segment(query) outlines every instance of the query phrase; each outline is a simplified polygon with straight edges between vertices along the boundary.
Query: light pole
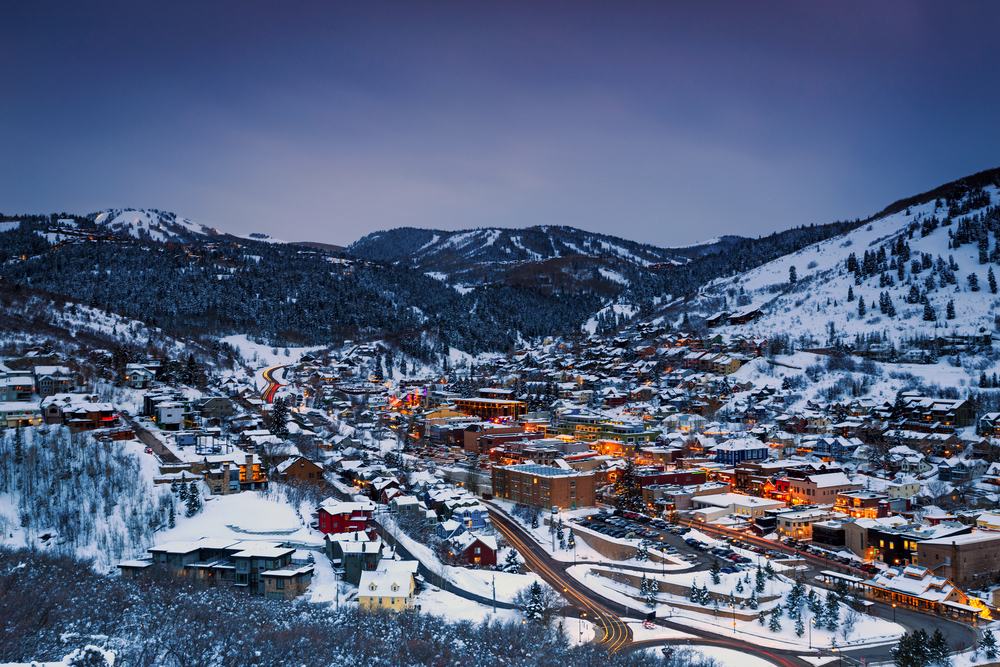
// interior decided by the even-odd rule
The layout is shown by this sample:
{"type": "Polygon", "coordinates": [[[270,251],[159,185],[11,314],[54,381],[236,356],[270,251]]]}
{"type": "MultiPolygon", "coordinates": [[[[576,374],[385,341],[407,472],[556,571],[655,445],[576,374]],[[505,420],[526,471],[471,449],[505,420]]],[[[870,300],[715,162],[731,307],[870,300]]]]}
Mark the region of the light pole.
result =
{"type": "Polygon", "coordinates": [[[896,620],[896,603],[894,603],[892,604],[893,612],[893,621],[895,624],[896,620]]]}
{"type": "Polygon", "coordinates": [[[736,635],[736,631],[737,625],[735,611],[735,605],[730,603],[730,607],[732,611],[733,619],[733,627],[734,635],[736,635]]]}

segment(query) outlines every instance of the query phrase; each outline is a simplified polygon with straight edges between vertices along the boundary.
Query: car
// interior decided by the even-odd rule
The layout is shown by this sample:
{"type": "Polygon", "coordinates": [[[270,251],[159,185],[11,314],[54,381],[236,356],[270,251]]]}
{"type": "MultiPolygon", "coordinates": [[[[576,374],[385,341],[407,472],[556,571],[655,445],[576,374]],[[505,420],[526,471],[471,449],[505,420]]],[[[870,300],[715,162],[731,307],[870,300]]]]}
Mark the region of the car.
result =
{"type": "Polygon", "coordinates": [[[152,448],[150,447],[146,447],[143,451],[147,454],[152,454],[154,453],[152,448]]]}
{"type": "Polygon", "coordinates": [[[724,567],[719,571],[723,574],[734,574],[735,570],[729,567],[724,567]]]}

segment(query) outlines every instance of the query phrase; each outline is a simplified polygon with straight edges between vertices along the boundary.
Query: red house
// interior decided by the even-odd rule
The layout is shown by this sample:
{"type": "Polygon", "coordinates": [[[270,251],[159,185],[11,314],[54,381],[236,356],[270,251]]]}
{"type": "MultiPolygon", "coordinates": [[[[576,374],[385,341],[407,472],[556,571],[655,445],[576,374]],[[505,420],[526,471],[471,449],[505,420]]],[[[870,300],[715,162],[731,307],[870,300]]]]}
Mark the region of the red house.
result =
{"type": "Polygon", "coordinates": [[[325,534],[364,531],[368,530],[376,507],[374,503],[368,501],[362,502],[341,502],[329,497],[319,507],[318,514],[319,530],[325,534]]]}
{"type": "Polygon", "coordinates": [[[467,532],[463,532],[451,539],[451,554],[459,564],[477,567],[486,567],[497,566],[497,553],[498,547],[494,536],[482,536],[467,532]]]}

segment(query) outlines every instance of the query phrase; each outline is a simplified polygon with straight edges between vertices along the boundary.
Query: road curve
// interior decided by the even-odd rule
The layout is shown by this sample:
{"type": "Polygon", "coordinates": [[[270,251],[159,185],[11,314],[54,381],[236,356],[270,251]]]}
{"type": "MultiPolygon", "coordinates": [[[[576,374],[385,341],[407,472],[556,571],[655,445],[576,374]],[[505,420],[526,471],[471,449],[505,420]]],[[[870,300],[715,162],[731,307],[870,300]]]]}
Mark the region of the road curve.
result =
{"type": "Polygon", "coordinates": [[[561,566],[551,556],[538,546],[518,527],[501,514],[491,511],[491,519],[493,524],[505,537],[510,545],[519,551],[531,569],[556,590],[604,629],[605,635],[602,641],[611,651],[616,651],[630,644],[632,640],[631,631],[621,619],[602,604],[592,598],[592,593],[581,586],[563,571],[561,566]]]}
{"type": "Polygon", "coordinates": [[[267,387],[262,392],[262,398],[265,403],[273,403],[275,393],[280,386],[285,386],[275,380],[273,376],[273,373],[278,370],[289,366],[289,364],[282,365],[278,365],[265,369],[262,374],[264,378],[268,383],[267,387]]]}

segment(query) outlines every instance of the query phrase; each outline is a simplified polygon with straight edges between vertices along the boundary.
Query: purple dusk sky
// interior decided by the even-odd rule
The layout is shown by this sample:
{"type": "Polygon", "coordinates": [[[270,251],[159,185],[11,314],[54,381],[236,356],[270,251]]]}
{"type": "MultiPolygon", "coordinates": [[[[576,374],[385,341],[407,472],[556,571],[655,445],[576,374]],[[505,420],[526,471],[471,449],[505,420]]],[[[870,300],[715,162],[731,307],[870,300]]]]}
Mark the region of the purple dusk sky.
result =
{"type": "Polygon", "coordinates": [[[729,233],[757,236],[797,225],[868,216],[893,201],[999,164],[1000,3],[887,2],[469,2],[55,2],[14,0],[0,4],[0,207],[3,213],[90,212],[109,207],[158,207],[232,233],[264,232],[283,239],[347,244],[372,231],[400,226],[443,228],[564,224],[666,246],[687,244],[729,233]]]}

